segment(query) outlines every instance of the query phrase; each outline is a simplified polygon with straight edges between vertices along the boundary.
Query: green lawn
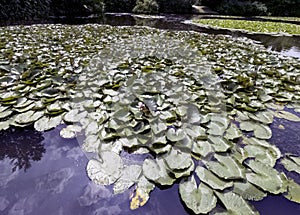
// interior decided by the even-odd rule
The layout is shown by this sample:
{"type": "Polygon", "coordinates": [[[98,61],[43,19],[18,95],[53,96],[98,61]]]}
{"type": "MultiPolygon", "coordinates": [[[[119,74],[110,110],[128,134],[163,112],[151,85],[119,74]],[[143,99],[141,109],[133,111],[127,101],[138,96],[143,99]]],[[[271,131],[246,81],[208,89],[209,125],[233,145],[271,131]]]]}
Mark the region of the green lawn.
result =
{"type": "Polygon", "coordinates": [[[212,19],[201,19],[199,20],[194,20],[194,22],[201,24],[212,26],[214,26],[224,28],[235,29],[244,30],[252,32],[271,33],[278,33],[280,32],[292,34],[300,34],[300,25],[284,23],[276,22],[266,22],[256,21],[238,20],[234,20],[212,19]]]}

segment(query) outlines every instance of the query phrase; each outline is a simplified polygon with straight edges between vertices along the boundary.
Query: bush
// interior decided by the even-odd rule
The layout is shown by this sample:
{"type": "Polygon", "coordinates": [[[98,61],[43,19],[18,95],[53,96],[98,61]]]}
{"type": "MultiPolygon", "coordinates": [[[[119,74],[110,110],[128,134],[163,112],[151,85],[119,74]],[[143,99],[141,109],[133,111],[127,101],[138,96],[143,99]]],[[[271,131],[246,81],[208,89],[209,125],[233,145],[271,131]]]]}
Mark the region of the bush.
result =
{"type": "Polygon", "coordinates": [[[192,10],[192,5],[194,1],[192,0],[157,0],[159,7],[159,12],[164,13],[190,13],[192,10]]]}
{"type": "Polygon", "coordinates": [[[136,0],[104,0],[105,7],[105,11],[110,12],[132,12],[132,11],[136,4],[136,0]]]}
{"type": "Polygon", "coordinates": [[[159,11],[159,6],[156,0],[137,0],[136,6],[134,7],[133,12],[136,13],[153,14],[158,13],[159,11]]]}
{"type": "Polygon", "coordinates": [[[268,13],[268,9],[264,3],[259,2],[255,1],[253,2],[246,0],[247,1],[237,0],[225,0],[216,8],[218,12],[222,14],[235,15],[249,16],[260,15],[267,15],[268,13]]]}

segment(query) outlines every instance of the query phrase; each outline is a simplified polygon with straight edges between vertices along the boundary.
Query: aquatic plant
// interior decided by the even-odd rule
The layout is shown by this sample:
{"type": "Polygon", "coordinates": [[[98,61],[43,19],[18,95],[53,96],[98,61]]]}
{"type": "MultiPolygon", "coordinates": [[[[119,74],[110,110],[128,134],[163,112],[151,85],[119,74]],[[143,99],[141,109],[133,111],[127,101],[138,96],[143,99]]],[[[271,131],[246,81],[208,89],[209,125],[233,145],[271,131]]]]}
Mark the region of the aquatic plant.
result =
{"type": "Polygon", "coordinates": [[[241,20],[219,19],[201,19],[197,20],[193,20],[197,23],[214,27],[218,27],[222,28],[231,29],[245,30],[249,32],[271,33],[281,33],[296,34],[300,34],[300,26],[295,24],[284,23],[278,22],[269,22],[241,20]]]}
{"type": "Polygon", "coordinates": [[[224,211],[241,214],[257,214],[256,210],[249,205],[248,200],[260,200],[269,194],[283,194],[292,201],[299,202],[299,185],[275,168],[275,163],[280,162],[290,171],[300,172],[299,157],[291,153],[283,154],[270,140],[273,131],[269,127],[276,117],[298,122],[300,118],[296,114],[283,109],[287,104],[296,111],[300,110],[299,59],[281,56],[267,51],[264,47],[244,38],[233,38],[229,36],[200,34],[192,32],[172,32],[143,28],[113,27],[88,24],[81,26],[51,25],[21,26],[1,28],[0,35],[0,96],[0,129],[5,130],[12,126],[22,127],[33,125],[37,131],[47,131],[62,123],[67,125],[59,132],[63,138],[72,138],[83,134],[85,138],[82,147],[86,152],[94,153],[94,158],[87,163],[87,174],[96,184],[111,185],[115,193],[121,193],[134,186],[135,191],[130,204],[132,210],[147,204],[151,191],[157,186],[168,186],[179,182],[179,193],[185,205],[196,213],[204,213],[215,212],[216,205],[222,203],[224,211]]]}

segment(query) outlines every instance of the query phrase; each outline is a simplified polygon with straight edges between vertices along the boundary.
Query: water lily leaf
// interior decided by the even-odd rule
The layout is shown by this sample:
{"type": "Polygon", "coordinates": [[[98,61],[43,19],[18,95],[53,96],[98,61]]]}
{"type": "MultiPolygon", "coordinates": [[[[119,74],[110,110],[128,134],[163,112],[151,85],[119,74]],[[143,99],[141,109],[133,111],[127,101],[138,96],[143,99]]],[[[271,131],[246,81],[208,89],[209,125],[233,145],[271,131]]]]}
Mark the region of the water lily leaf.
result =
{"type": "Polygon", "coordinates": [[[260,139],[270,139],[272,136],[272,130],[266,125],[261,124],[257,124],[255,129],[254,132],[254,136],[260,139]]]}
{"type": "Polygon", "coordinates": [[[113,190],[115,194],[122,193],[124,192],[137,182],[138,179],[142,172],[142,167],[139,165],[128,165],[130,166],[125,166],[123,170],[122,169],[121,177],[114,183],[113,190]]]}
{"type": "Polygon", "coordinates": [[[8,121],[1,121],[0,124],[0,131],[3,130],[7,130],[9,128],[10,124],[10,120],[6,120],[8,121]]]}
{"type": "Polygon", "coordinates": [[[121,109],[117,111],[113,114],[112,118],[113,117],[124,123],[128,122],[131,119],[129,111],[125,109],[121,109]]]}
{"type": "Polygon", "coordinates": [[[212,144],[211,145],[213,148],[215,152],[225,152],[232,147],[231,146],[223,137],[209,135],[208,137],[208,141],[212,144]]]}
{"type": "Polygon", "coordinates": [[[188,168],[193,162],[190,153],[183,152],[179,150],[175,149],[171,149],[171,150],[168,154],[164,159],[166,163],[171,170],[180,170],[188,168]]]}
{"type": "Polygon", "coordinates": [[[0,112],[0,119],[3,119],[9,116],[14,112],[10,110],[5,110],[7,111],[0,112]]]}
{"type": "Polygon", "coordinates": [[[178,179],[179,178],[186,176],[190,176],[193,171],[194,171],[195,167],[195,165],[193,161],[190,166],[186,169],[177,170],[173,170],[172,173],[174,176],[174,177],[178,179]]]}
{"type": "Polygon", "coordinates": [[[46,131],[56,127],[60,124],[61,124],[62,120],[62,116],[57,116],[52,118],[46,117],[48,116],[44,116],[34,123],[34,128],[38,131],[46,131]]]}
{"type": "Polygon", "coordinates": [[[187,180],[183,180],[179,185],[179,191],[181,198],[188,208],[190,208],[194,213],[198,214],[202,213],[205,214],[209,212],[214,208],[216,207],[216,204],[217,200],[213,193],[213,191],[208,187],[202,183],[197,187],[196,181],[195,180],[193,175],[191,178],[187,180]]]}
{"type": "Polygon", "coordinates": [[[229,128],[228,128],[226,132],[225,137],[226,138],[229,140],[233,140],[241,137],[242,136],[242,132],[238,129],[236,125],[232,124],[231,124],[229,128]]]}
{"type": "Polygon", "coordinates": [[[250,113],[247,115],[252,119],[256,121],[261,122],[265,124],[271,124],[273,121],[273,114],[269,111],[261,111],[254,114],[250,113]]]}
{"type": "Polygon", "coordinates": [[[234,182],[234,187],[233,192],[239,195],[245,199],[248,200],[253,201],[257,201],[261,200],[268,195],[264,192],[259,189],[252,184],[246,181],[247,182],[240,182],[236,181],[238,182],[234,182]]]}
{"type": "Polygon", "coordinates": [[[140,176],[138,183],[137,182],[137,187],[135,191],[135,196],[131,199],[130,208],[132,210],[134,210],[140,207],[145,205],[149,199],[149,194],[155,187],[155,185],[149,181],[148,181],[146,177],[142,176],[141,178],[140,176]]]}
{"type": "Polygon", "coordinates": [[[161,119],[158,118],[150,122],[150,125],[152,130],[155,135],[156,135],[162,132],[167,130],[167,126],[166,125],[161,119]]]}
{"type": "Polygon", "coordinates": [[[224,133],[227,127],[224,127],[226,126],[219,124],[221,123],[213,122],[211,121],[209,125],[208,126],[209,129],[208,129],[207,133],[213,135],[218,136],[222,136],[224,133]]]}
{"type": "Polygon", "coordinates": [[[192,146],[192,151],[194,154],[199,155],[203,157],[207,157],[206,156],[214,151],[212,146],[213,145],[208,142],[209,141],[205,141],[197,140],[199,141],[195,141],[192,146]]]}
{"type": "Polygon", "coordinates": [[[36,111],[27,111],[29,112],[22,113],[16,116],[15,118],[15,122],[19,124],[28,124],[36,121],[44,115],[44,112],[42,111],[34,112],[36,111]]]}
{"type": "Polygon", "coordinates": [[[77,133],[78,133],[83,129],[80,126],[76,125],[68,125],[67,127],[63,128],[60,132],[60,136],[67,139],[73,138],[75,137],[77,133]]]}
{"type": "Polygon", "coordinates": [[[99,135],[95,135],[91,134],[92,135],[89,135],[85,138],[84,143],[81,148],[87,152],[93,153],[97,153],[100,145],[100,140],[98,136],[99,135]]]}
{"type": "Polygon", "coordinates": [[[180,140],[184,139],[185,135],[185,132],[181,129],[169,128],[166,133],[167,139],[173,142],[176,142],[180,140]]]}
{"type": "Polygon", "coordinates": [[[195,171],[200,180],[211,187],[211,188],[219,190],[223,190],[225,189],[233,186],[233,182],[229,182],[222,179],[221,179],[211,172],[203,167],[199,166],[198,166],[195,171]]]}
{"type": "Polygon", "coordinates": [[[273,112],[275,117],[281,118],[291,121],[296,122],[300,122],[300,117],[299,117],[296,115],[292,113],[282,110],[281,111],[275,112],[273,112]]]}
{"type": "Polygon", "coordinates": [[[242,121],[239,126],[240,126],[240,129],[244,131],[254,131],[256,127],[257,123],[256,123],[253,121],[242,121]]]}
{"type": "Polygon", "coordinates": [[[187,124],[183,124],[182,128],[186,133],[188,135],[192,138],[201,139],[205,139],[207,135],[206,133],[206,129],[198,125],[187,124]]]}
{"type": "Polygon", "coordinates": [[[247,166],[249,166],[253,171],[253,173],[247,173],[246,176],[247,180],[251,183],[259,187],[264,190],[274,194],[278,194],[284,192],[284,185],[281,177],[277,171],[270,166],[258,161],[252,160],[248,161],[250,162],[246,162],[247,166]]]}
{"type": "Polygon", "coordinates": [[[249,158],[255,158],[256,160],[261,162],[272,167],[274,167],[278,158],[280,157],[280,151],[276,148],[274,151],[272,147],[267,148],[262,146],[256,145],[247,145],[244,148],[245,153],[246,151],[246,157],[249,158]]]}
{"type": "Polygon", "coordinates": [[[74,123],[78,122],[83,118],[87,116],[87,112],[86,111],[82,112],[78,112],[80,111],[78,109],[74,109],[65,114],[63,118],[64,120],[65,121],[69,123],[74,123]]]}
{"type": "Polygon", "coordinates": [[[172,185],[175,180],[175,179],[169,176],[167,169],[168,168],[163,160],[164,159],[157,158],[156,160],[148,159],[145,160],[142,167],[144,176],[148,179],[162,185],[172,185]]]}
{"type": "Polygon", "coordinates": [[[300,158],[295,156],[289,155],[288,155],[283,159],[282,158],[281,162],[288,171],[293,171],[298,173],[299,175],[300,173],[300,158]]]}
{"type": "Polygon", "coordinates": [[[233,214],[245,215],[256,214],[258,215],[259,213],[257,212],[240,196],[239,195],[232,192],[223,193],[214,191],[216,192],[215,193],[224,205],[228,212],[232,213],[233,214]]]}
{"type": "Polygon", "coordinates": [[[102,151],[100,155],[101,159],[101,161],[99,160],[93,159],[88,162],[87,167],[87,172],[88,176],[94,183],[102,185],[108,185],[112,184],[118,180],[121,176],[122,171],[123,167],[123,163],[122,160],[119,155],[113,152],[107,151],[102,151]]]}
{"type": "Polygon", "coordinates": [[[283,195],[285,196],[284,197],[294,202],[299,203],[300,203],[300,185],[296,183],[292,180],[288,180],[287,189],[287,193],[283,195]]]}
{"type": "Polygon", "coordinates": [[[244,171],[245,171],[242,165],[240,165],[237,161],[230,157],[216,154],[213,156],[218,160],[216,161],[209,161],[205,163],[209,170],[211,171],[220,177],[226,179],[243,179],[245,174],[244,171]]]}

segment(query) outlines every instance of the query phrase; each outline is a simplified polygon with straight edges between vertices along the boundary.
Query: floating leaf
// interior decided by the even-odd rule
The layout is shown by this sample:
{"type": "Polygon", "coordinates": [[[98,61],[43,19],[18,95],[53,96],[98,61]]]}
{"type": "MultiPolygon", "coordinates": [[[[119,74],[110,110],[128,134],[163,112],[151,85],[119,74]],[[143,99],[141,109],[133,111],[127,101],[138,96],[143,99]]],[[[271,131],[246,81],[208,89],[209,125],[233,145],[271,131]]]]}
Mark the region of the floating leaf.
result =
{"type": "Polygon", "coordinates": [[[288,180],[287,189],[287,193],[283,196],[286,198],[294,202],[299,203],[300,203],[300,185],[296,183],[292,180],[288,180]]]}
{"type": "Polygon", "coordinates": [[[263,199],[263,198],[267,196],[267,193],[264,192],[259,189],[250,183],[246,181],[247,182],[234,182],[234,185],[233,192],[239,195],[245,199],[248,200],[255,201],[259,201],[263,199]]]}
{"type": "Polygon", "coordinates": [[[228,156],[224,156],[216,154],[215,155],[214,157],[218,160],[216,161],[209,161],[205,163],[210,171],[211,171],[220,177],[226,179],[243,179],[244,177],[244,167],[239,164],[232,158],[228,156]]]}
{"type": "Polygon", "coordinates": [[[295,156],[289,155],[288,155],[283,159],[282,158],[281,162],[288,171],[293,171],[298,173],[299,175],[300,173],[300,158],[295,156]]]}
{"type": "Polygon", "coordinates": [[[291,121],[296,122],[300,122],[300,117],[299,117],[296,115],[292,113],[282,110],[281,111],[275,112],[273,112],[276,117],[285,119],[291,121]]]}
{"type": "Polygon", "coordinates": [[[76,125],[68,125],[68,126],[64,128],[60,131],[60,135],[61,137],[69,139],[69,138],[73,138],[75,137],[77,133],[78,133],[83,129],[80,126],[76,125]]]}
{"type": "Polygon", "coordinates": [[[254,131],[254,136],[260,139],[270,139],[272,136],[272,130],[266,125],[261,124],[257,124],[254,131]]]}
{"type": "Polygon", "coordinates": [[[198,166],[195,171],[200,180],[210,186],[211,188],[219,190],[223,190],[225,189],[233,186],[233,182],[229,182],[219,178],[214,174],[212,173],[208,170],[203,167],[199,166],[198,166]]]}
{"type": "Polygon", "coordinates": [[[149,198],[149,194],[155,187],[155,185],[150,182],[143,176],[138,180],[137,187],[135,191],[135,196],[131,199],[130,208],[132,210],[134,210],[146,204],[149,198]]]}
{"type": "Polygon", "coordinates": [[[284,185],[281,177],[277,171],[270,166],[254,160],[250,160],[247,164],[253,171],[253,173],[247,173],[246,176],[247,180],[251,183],[259,187],[264,190],[274,194],[278,194],[284,192],[284,185]]]}
{"type": "Polygon", "coordinates": [[[167,139],[174,142],[184,139],[185,135],[184,131],[181,129],[169,128],[166,133],[167,139]]]}
{"type": "Polygon", "coordinates": [[[60,124],[61,124],[62,120],[62,116],[58,116],[51,118],[50,118],[46,116],[44,116],[34,123],[34,128],[38,131],[46,131],[51,129],[54,128],[60,124]]]}
{"type": "Polygon", "coordinates": [[[171,170],[179,170],[188,168],[191,164],[192,166],[193,161],[192,161],[190,153],[183,152],[179,150],[173,149],[171,149],[171,150],[168,154],[164,159],[166,162],[166,163],[171,170]]]}
{"type": "Polygon", "coordinates": [[[113,152],[107,151],[102,151],[100,157],[101,155],[101,161],[99,160],[93,159],[88,162],[87,167],[87,172],[88,176],[91,180],[97,184],[105,185],[109,185],[114,183],[116,181],[121,177],[122,170],[123,168],[123,164],[122,160],[119,155],[113,152]]]}
{"type": "Polygon", "coordinates": [[[32,123],[36,121],[44,115],[44,112],[42,111],[34,112],[36,111],[30,111],[23,113],[16,116],[15,118],[15,122],[19,124],[27,124],[32,123]]]}
{"type": "Polygon", "coordinates": [[[228,212],[232,213],[233,214],[245,215],[258,214],[242,197],[232,192],[223,193],[219,192],[214,192],[224,205],[228,212]]]}
{"type": "Polygon", "coordinates": [[[115,194],[124,192],[129,188],[136,183],[142,171],[142,167],[138,165],[128,165],[130,166],[125,166],[123,170],[122,171],[121,177],[114,183],[113,189],[115,194]]]}
{"type": "Polygon", "coordinates": [[[193,175],[191,178],[187,180],[183,180],[179,185],[179,191],[181,198],[188,208],[189,208],[194,211],[193,212],[197,214],[210,212],[212,209],[216,207],[216,204],[217,200],[213,193],[213,191],[208,187],[202,183],[197,187],[196,181],[195,180],[193,175]]]}
{"type": "Polygon", "coordinates": [[[143,168],[143,173],[147,179],[153,181],[162,185],[172,185],[175,180],[175,179],[168,175],[167,167],[164,162],[163,159],[158,159],[154,160],[150,159],[146,159],[143,164],[142,170],[143,168]]]}

